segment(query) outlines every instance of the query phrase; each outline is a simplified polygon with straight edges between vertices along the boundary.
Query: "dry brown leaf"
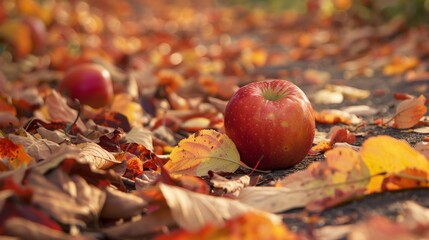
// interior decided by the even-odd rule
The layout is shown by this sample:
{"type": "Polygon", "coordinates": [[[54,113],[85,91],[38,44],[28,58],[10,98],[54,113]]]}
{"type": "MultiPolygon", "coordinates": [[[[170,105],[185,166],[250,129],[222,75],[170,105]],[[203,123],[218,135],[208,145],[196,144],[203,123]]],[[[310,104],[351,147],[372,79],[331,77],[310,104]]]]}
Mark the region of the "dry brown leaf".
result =
{"type": "Polygon", "coordinates": [[[109,152],[104,149],[97,144],[90,142],[86,142],[88,143],[83,143],[76,145],[77,147],[81,149],[81,151],[79,155],[81,159],[100,169],[106,169],[116,164],[122,163],[120,161],[116,160],[112,153],[109,152]]]}
{"type": "Polygon", "coordinates": [[[269,218],[275,223],[281,222],[281,218],[275,215],[259,211],[254,208],[232,199],[217,197],[194,192],[178,187],[160,184],[159,187],[171,211],[173,217],[177,224],[181,227],[188,230],[197,230],[208,224],[221,225],[227,220],[248,212],[259,212],[269,218]]]}
{"type": "Polygon", "coordinates": [[[57,143],[50,141],[46,139],[38,139],[27,133],[27,137],[17,135],[13,134],[9,134],[8,136],[10,140],[14,141],[13,142],[21,144],[29,155],[38,161],[49,158],[52,153],[56,151],[59,147],[57,143]]]}
{"type": "Polygon", "coordinates": [[[58,144],[64,143],[65,142],[69,142],[70,140],[69,136],[66,135],[63,131],[55,130],[49,130],[43,127],[39,127],[38,129],[37,127],[37,132],[42,138],[58,144]]]}
{"type": "Polygon", "coordinates": [[[105,190],[106,196],[106,200],[104,205],[101,211],[101,217],[108,219],[118,219],[122,218],[127,219],[142,213],[147,205],[144,199],[132,194],[123,192],[112,188],[106,188],[105,190]]]}
{"type": "MultiPolygon", "coordinates": [[[[78,112],[67,105],[66,99],[59,94],[56,90],[52,90],[52,92],[46,97],[45,101],[45,105],[44,107],[46,112],[49,116],[50,120],[54,121],[65,122],[70,123],[70,124],[74,122],[78,114],[78,112]]],[[[82,131],[86,131],[86,127],[82,120],[79,118],[76,123],[77,127],[82,131]]]]}
{"type": "Polygon", "coordinates": [[[157,211],[153,213],[149,214],[143,216],[137,220],[123,223],[112,227],[102,229],[101,231],[106,235],[112,239],[144,239],[144,236],[156,232],[162,232],[160,231],[166,227],[164,226],[174,225],[174,221],[169,209],[164,207],[157,211]]]}
{"type": "Polygon", "coordinates": [[[33,191],[32,202],[37,205],[47,213],[63,224],[68,225],[86,226],[88,223],[92,223],[97,220],[102,207],[104,203],[105,195],[103,192],[94,186],[88,184],[80,177],[76,175],[69,177],[60,170],[57,169],[49,174],[53,176],[51,180],[33,171],[28,177],[28,185],[33,191]]]}
{"type": "Polygon", "coordinates": [[[219,175],[219,174],[214,173],[212,177],[210,178],[210,182],[213,187],[214,188],[221,189],[223,190],[223,194],[230,194],[234,196],[238,196],[239,192],[244,188],[250,185],[250,178],[248,175],[244,175],[239,177],[235,177],[231,179],[228,179],[219,175]]]}
{"type": "Polygon", "coordinates": [[[146,147],[148,150],[153,151],[152,137],[152,133],[148,129],[141,127],[134,127],[127,133],[126,133],[124,137],[128,143],[135,143],[140,144],[146,147]]]}
{"type": "Polygon", "coordinates": [[[426,99],[423,95],[418,96],[420,97],[402,101],[396,108],[396,112],[393,118],[393,127],[401,129],[405,129],[410,128],[416,125],[425,114],[428,111],[425,105],[426,99]]]}
{"type": "Polygon", "coordinates": [[[23,218],[13,217],[8,220],[4,223],[4,227],[5,235],[18,238],[19,239],[61,239],[65,240],[80,239],[80,236],[74,236],[68,235],[63,232],[54,230],[36,222],[27,220],[23,218]]]}

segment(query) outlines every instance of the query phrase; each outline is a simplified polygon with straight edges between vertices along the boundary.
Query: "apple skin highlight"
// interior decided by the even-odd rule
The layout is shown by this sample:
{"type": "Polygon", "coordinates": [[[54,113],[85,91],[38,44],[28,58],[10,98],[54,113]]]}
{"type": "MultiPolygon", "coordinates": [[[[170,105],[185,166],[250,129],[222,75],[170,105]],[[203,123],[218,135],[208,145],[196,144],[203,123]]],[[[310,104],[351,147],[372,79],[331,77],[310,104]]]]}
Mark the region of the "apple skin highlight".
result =
{"type": "Polygon", "coordinates": [[[304,92],[297,86],[289,81],[273,79],[258,82],[254,82],[242,87],[235,93],[226,106],[225,115],[225,129],[226,133],[233,141],[236,145],[241,157],[241,161],[250,167],[257,167],[257,169],[266,170],[284,169],[292,166],[302,161],[306,156],[312,145],[315,133],[315,120],[313,110],[310,102],[304,92]]]}

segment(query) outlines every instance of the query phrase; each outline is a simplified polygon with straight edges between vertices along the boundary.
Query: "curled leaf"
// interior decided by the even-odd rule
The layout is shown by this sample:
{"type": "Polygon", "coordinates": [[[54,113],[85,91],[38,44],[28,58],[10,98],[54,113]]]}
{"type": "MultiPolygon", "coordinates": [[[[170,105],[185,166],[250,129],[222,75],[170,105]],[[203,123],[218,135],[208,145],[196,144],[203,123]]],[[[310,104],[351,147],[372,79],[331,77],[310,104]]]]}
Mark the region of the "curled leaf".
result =
{"type": "Polygon", "coordinates": [[[120,161],[116,160],[114,156],[109,152],[102,148],[97,144],[90,142],[86,143],[84,143],[77,145],[81,150],[81,151],[79,155],[82,159],[84,159],[89,163],[100,169],[106,169],[117,163],[121,163],[120,161]]]}
{"type": "Polygon", "coordinates": [[[397,128],[402,129],[410,128],[417,124],[427,111],[427,109],[425,105],[426,99],[422,94],[418,98],[414,98],[402,101],[396,108],[396,112],[393,118],[393,127],[397,128]]]}
{"type": "Polygon", "coordinates": [[[214,171],[233,172],[237,170],[240,165],[240,157],[235,145],[230,138],[226,135],[213,130],[202,130],[181,141],[172,151],[170,155],[170,160],[165,164],[165,168],[174,174],[185,174],[203,176],[207,175],[209,170],[214,171]]]}

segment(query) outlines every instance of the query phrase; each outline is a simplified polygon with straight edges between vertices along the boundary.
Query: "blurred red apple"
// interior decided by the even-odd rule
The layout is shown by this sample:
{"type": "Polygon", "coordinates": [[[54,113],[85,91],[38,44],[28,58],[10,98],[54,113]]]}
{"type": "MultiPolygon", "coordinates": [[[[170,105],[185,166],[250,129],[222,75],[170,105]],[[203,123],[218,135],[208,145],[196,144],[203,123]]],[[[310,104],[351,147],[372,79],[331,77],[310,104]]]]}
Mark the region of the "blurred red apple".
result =
{"type": "Polygon", "coordinates": [[[98,108],[103,107],[110,103],[113,97],[113,88],[110,73],[102,66],[95,64],[88,63],[74,66],[69,69],[65,74],[63,79],[59,84],[59,91],[73,99],[78,99],[83,104],[89,105],[94,108],[98,108]]]}
{"type": "Polygon", "coordinates": [[[241,161],[251,167],[255,167],[266,170],[283,169],[290,167],[300,162],[304,159],[311,147],[315,133],[315,121],[311,104],[305,94],[299,87],[288,81],[284,80],[265,80],[267,81],[253,82],[241,88],[235,93],[226,106],[225,115],[225,129],[226,133],[233,141],[236,145],[241,157],[241,161]]]}

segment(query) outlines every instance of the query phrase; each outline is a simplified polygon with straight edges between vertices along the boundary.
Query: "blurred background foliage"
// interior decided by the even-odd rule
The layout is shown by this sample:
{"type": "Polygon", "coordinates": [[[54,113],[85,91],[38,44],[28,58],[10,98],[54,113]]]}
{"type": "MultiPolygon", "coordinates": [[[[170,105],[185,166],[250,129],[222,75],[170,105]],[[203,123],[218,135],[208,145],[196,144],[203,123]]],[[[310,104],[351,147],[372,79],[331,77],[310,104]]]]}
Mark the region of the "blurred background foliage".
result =
{"type": "Polygon", "coordinates": [[[429,0],[304,0],[231,0],[229,1],[219,1],[222,3],[228,2],[228,4],[248,8],[253,8],[257,7],[266,9],[275,13],[287,10],[295,11],[302,14],[313,14],[315,13],[330,16],[337,14],[345,14],[350,17],[356,17],[369,23],[389,21],[397,17],[404,18],[409,25],[413,25],[423,23],[429,23],[429,0]]]}

